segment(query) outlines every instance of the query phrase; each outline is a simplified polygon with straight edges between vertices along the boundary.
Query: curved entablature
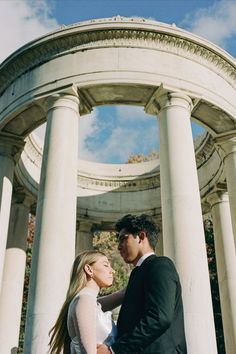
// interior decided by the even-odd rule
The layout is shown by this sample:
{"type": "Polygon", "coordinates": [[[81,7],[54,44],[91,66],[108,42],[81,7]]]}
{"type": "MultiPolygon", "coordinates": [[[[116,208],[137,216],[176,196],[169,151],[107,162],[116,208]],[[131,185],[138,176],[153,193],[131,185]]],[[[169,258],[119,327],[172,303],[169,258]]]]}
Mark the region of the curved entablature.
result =
{"type": "Polygon", "coordinates": [[[179,54],[183,54],[187,55],[191,58],[196,57],[199,61],[216,68],[224,74],[224,76],[235,83],[236,77],[236,67],[234,58],[219,47],[208,41],[175,26],[140,18],[129,18],[118,16],[117,17],[86,21],[72,25],[59,27],[59,29],[49,34],[27,44],[18,50],[6,59],[0,67],[1,72],[0,85],[0,95],[8,85],[18,77],[36,66],[41,64],[58,56],[68,54],[76,50],[84,50],[93,47],[99,47],[110,46],[117,47],[121,46],[148,47],[155,49],[168,49],[179,54]]]}
{"type": "Polygon", "coordinates": [[[69,26],[65,26],[22,47],[5,60],[0,67],[0,130],[7,133],[25,137],[38,126],[46,120],[47,108],[47,97],[60,93],[78,94],[80,101],[80,113],[85,114],[91,111],[96,105],[127,104],[143,106],[148,114],[158,114],[156,97],[161,92],[181,92],[189,96],[193,102],[192,118],[204,126],[214,137],[235,132],[236,103],[236,64],[234,58],[212,43],[179,28],[174,25],[169,25],[154,21],[137,18],[127,18],[118,16],[111,18],[87,21],[69,26]]]}
{"type": "MultiPolygon", "coordinates": [[[[93,215],[94,219],[102,217],[106,219],[106,214],[111,216],[113,211],[115,220],[118,212],[126,210],[126,203],[120,208],[120,202],[122,195],[127,196],[132,192],[132,199],[137,199],[137,202],[133,202],[132,207],[135,205],[139,208],[138,200],[143,192],[145,192],[147,201],[146,210],[155,210],[155,215],[161,214],[160,195],[160,171],[159,160],[155,160],[147,162],[135,164],[103,164],[80,160],[78,162],[77,190],[78,204],[78,215],[83,215],[85,212],[93,215]]],[[[202,198],[218,183],[224,181],[223,168],[222,161],[215,149],[212,137],[208,134],[204,134],[195,141],[196,161],[197,162],[200,190],[202,198]]],[[[25,148],[19,161],[16,167],[16,177],[17,183],[25,187],[31,195],[37,198],[42,160],[42,147],[40,139],[32,133],[26,140],[25,148]]]]}

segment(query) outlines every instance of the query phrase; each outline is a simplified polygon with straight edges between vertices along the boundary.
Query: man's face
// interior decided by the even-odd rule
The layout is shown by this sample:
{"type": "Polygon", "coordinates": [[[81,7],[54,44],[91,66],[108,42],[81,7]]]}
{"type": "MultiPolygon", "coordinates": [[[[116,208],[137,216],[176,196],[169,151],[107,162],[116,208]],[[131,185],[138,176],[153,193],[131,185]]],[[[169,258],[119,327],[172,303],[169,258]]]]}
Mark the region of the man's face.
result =
{"type": "Polygon", "coordinates": [[[118,249],[122,258],[123,258],[126,263],[132,263],[130,264],[136,265],[136,264],[138,260],[141,256],[140,251],[140,239],[138,235],[134,235],[124,229],[122,229],[119,234],[118,239],[118,249]]]}

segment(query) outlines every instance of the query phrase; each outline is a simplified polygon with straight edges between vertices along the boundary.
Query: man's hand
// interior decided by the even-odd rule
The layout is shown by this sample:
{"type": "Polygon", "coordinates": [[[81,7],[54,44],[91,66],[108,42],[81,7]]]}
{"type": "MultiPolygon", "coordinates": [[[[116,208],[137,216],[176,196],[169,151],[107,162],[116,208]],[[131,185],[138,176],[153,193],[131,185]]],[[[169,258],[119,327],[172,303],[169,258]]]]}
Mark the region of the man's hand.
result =
{"type": "Polygon", "coordinates": [[[109,347],[104,344],[98,344],[97,347],[97,354],[111,354],[111,352],[109,348],[109,347]]]}

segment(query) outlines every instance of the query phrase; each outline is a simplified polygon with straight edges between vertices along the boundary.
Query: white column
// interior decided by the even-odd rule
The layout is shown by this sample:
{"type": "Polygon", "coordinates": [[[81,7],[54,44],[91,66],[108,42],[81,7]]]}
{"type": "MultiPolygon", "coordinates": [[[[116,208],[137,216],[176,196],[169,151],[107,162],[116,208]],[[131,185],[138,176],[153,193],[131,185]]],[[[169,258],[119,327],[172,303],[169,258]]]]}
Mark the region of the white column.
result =
{"type": "Polygon", "coordinates": [[[231,135],[216,139],[216,146],[219,150],[220,153],[223,158],[224,163],[224,167],[227,183],[227,188],[229,196],[230,207],[231,213],[232,226],[233,228],[235,248],[236,248],[236,136],[231,135]]]}
{"type": "Polygon", "coordinates": [[[26,257],[26,243],[28,230],[29,214],[31,199],[24,194],[18,194],[13,197],[13,200],[8,233],[7,246],[5,257],[2,286],[0,298],[0,353],[10,353],[18,347],[21,318],[21,313],[23,293],[25,269],[26,257]]]}
{"type": "Polygon", "coordinates": [[[76,238],[76,255],[83,251],[88,250],[92,250],[93,248],[93,235],[91,231],[91,226],[92,228],[91,221],[87,220],[80,220],[77,225],[76,238]]]}
{"type": "Polygon", "coordinates": [[[4,265],[4,259],[6,246],[9,221],[11,204],[12,192],[12,187],[14,171],[15,163],[19,157],[24,145],[24,143],[22,139],[18,137],[14,137],[10,135],[0,133],[0,138],[0,288],[1,290],[1,285],[3,269],[4,265]]]}
{"type": "Polygon", "coordinates": [[[47,354],[49,339],[48,333],[55,323],[65,298],[69,282],[70,273],[75,253],[77,175],[77,171],[79,100],[75,95],[61,95],[52,100],[47,113],[47,123],[39,190],[36,218],[36,231],[34,239],[32,259],[32,267],[30,281],[30,288],[27,313],[26,334],[24,349],[24,354],[47,354]]]}
{"type": "Polygon", "coordinates": [[[157,99],[160,109],[158,116],[160,121],[160,163],[163,230],[164,254],[173,259],[179,272],[182,286],[184,307],[186,336],[188,349],[188,354],[198,354],[202,353],[213,354],[217,353],[214,323],[209,276],[200,198],[194,148],[192,136],[190,116],[192,106],[191,99],[182,93],[171,93],[163,95],[157,99]]]}
{"type": "Polygon", "coordinates": [[[216,257],[218,281],[219,285],[221,307],[223,326],[226,351],[227,354],[234,353],[236,348],[236,257],[230,211],[228,193],[222,191],[218,191],[209,195],[207,201],[211,204],[211,208],[213,220],[214,238],[216,257]]]}

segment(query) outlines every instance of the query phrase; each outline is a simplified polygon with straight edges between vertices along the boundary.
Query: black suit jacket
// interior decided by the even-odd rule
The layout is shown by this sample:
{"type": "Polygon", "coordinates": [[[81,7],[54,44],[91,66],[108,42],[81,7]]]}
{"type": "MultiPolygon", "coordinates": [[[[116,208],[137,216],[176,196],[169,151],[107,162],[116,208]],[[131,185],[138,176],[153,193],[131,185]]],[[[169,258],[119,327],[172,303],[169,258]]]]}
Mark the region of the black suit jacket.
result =
{"type": "Polygon", "coordinates": [[[183,307],[179,277],[172,261],[166,257],[158,257],[155,255],[151,255],[144,261],[140,267],[136,267],[131,274],[124,299],[117,322],[118,332],[118,340],[111,346],[115,354],[187,354],[184,328],[183,307]]]}

